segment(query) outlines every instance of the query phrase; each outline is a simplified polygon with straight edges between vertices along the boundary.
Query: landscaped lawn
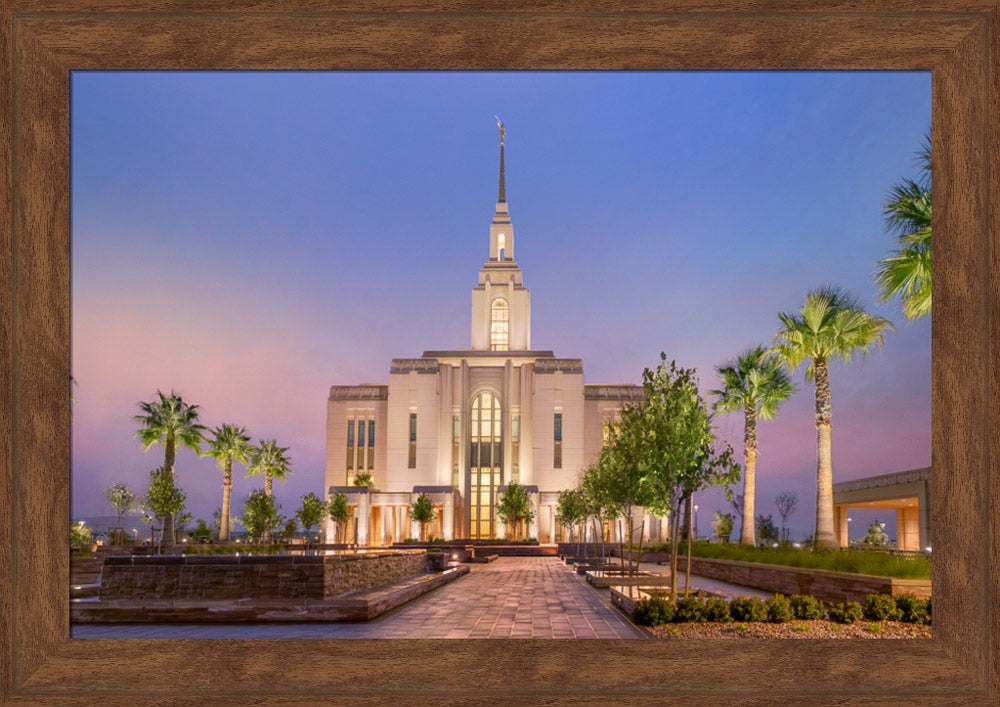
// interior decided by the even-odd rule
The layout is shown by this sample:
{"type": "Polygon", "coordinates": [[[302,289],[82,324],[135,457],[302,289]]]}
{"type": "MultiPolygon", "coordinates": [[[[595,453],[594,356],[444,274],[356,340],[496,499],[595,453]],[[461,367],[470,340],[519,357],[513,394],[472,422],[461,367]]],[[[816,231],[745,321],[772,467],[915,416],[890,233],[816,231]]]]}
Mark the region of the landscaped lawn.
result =
{"type": "MultiPolygon", "coordinates": [[[[705,558],[755,562],[825,570],[901,578],[926,579],[931,577],[930,557],[924,555],[900,556],[877,551],[852,550],[814,551],[810,549],[787,546],[774,547],[750,547],[733,544],[696,542],[692,546],[692,555],[705,558]]],[[[642,548],[646,551],[664,551],[669,549],[669,544],[642,548]]],[[[687,545],[682,543],[679,549],[682,555],[686,553],[687,545]]]]}

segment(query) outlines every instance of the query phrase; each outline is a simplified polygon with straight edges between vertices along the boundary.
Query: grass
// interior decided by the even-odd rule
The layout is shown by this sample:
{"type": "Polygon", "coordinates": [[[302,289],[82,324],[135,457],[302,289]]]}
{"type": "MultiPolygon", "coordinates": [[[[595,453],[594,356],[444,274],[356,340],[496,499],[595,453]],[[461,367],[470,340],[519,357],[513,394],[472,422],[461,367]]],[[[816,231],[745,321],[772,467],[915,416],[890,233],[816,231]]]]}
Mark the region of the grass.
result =
{"type": "MultiPolygon", "coordinates": [[[[795,548],[790,546],[770,547],[751,547],[732,544],[695,542],[692,546],[692,555],[705,558],[765,563],[824,570],[901,578],[931,578],[930,559],[924,555],[906,556],[890,555],[880,551],[849,550],[815,551],[808,548],[795,548]]],[[[651,551],[663,551],[669,549],[669,544],[644,548],[651,551]]],[[[686,553],[686,544],[681,543],[680,552],[686,553]]]]}

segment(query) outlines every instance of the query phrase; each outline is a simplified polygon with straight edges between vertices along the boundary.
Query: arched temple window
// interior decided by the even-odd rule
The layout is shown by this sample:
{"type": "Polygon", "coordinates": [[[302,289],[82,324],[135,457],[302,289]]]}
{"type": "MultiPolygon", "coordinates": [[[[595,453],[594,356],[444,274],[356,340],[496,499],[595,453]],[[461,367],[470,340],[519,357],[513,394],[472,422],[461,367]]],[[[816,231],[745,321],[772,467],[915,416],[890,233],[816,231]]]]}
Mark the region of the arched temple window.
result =
{"type": "Polygon", "coordinates": [[[490,392],[481,392],[473,401],[470,412],[470,435],[469,504],[470,534],[472,539],[485,539],[495,537],[495,505],[497,489],[501,482],[502,458],[502,431],[500,399],[490,392]]]}
{"type": "Polygon", "coordinates": [[[497,351],[504,351],[508,350],[509,344],[509,307],[507,301],[501,298],[494,300],[491,306],[490,333],[490,350],[497,351]]]}

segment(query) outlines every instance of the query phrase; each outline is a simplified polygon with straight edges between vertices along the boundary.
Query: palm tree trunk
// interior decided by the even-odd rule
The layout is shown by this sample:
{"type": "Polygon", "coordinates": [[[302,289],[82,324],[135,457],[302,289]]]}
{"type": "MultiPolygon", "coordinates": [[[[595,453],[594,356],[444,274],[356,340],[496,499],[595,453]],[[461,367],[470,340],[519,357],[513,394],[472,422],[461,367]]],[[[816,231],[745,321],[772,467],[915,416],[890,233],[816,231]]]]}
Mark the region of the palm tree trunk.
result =
{"type": "Polygon", "coordinates": [[[814,363],[816,410],[815,414],[817,433],[816,521],[814,541],[816,548],[835,549],[837,545],[834,530],[832,490],[831,425],[832,415],[827,361],[817,359],[814,363]]]}
{"type": "Polygon", "coordinates": [[[223,494],[221,510],[219,542],[228,542],[230,538],[230,531],[229,522],[231,498],[232,478],[232,456],[226,456],[223,481],[223,494]]]}
{"type": "Polygon", "coordinates": [[[756,403],[752,401],[745,406],[745,465],[740,543],[755,546],[755,522],[754,518],[755,506],[755,467],[757,452],[756,414],[756,403]]]}
{"type": "MultiPolygon", "coordinates": [[[[160,543],[161,551],[163,547],[169,548],[175,545],[174,519],[172,514],[162,518],[162,523],[160,543]]],[[[165,457],[164,468],[169,470],[172,476],[175,476],[175,438],[173,433],[168,433],[165,442],[165,457]]]]}
{"type": "MultiPolygon", "coordinates": [[[[272,477],[271,472],[265,471],[265,492],[268,497],[272,499],[272,477]]],[[[264,532],[263,539],[264,543],[270,544],[271,540],[271,535],[270,528],[266,528],[264,532]]]]}

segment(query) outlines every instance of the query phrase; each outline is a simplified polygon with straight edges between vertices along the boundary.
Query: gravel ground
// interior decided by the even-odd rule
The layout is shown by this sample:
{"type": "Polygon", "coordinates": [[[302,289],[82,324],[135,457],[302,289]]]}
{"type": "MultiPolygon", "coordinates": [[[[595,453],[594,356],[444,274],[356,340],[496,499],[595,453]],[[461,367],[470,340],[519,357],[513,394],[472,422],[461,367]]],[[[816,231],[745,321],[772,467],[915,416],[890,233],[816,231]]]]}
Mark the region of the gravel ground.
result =
{"type": "Polygon", "coordinates": [[[840,624],[826,620],[806,621],[795,620],[789,623],[780,624],[762,623],[695,623],[669,624],[649,629],[656,638],[670,639],[677,638],[803,638],[807,639],[894,638],[931,638],[931,626],[888,621],[877,623],[862,621],[852,624],[840,624]]]}

